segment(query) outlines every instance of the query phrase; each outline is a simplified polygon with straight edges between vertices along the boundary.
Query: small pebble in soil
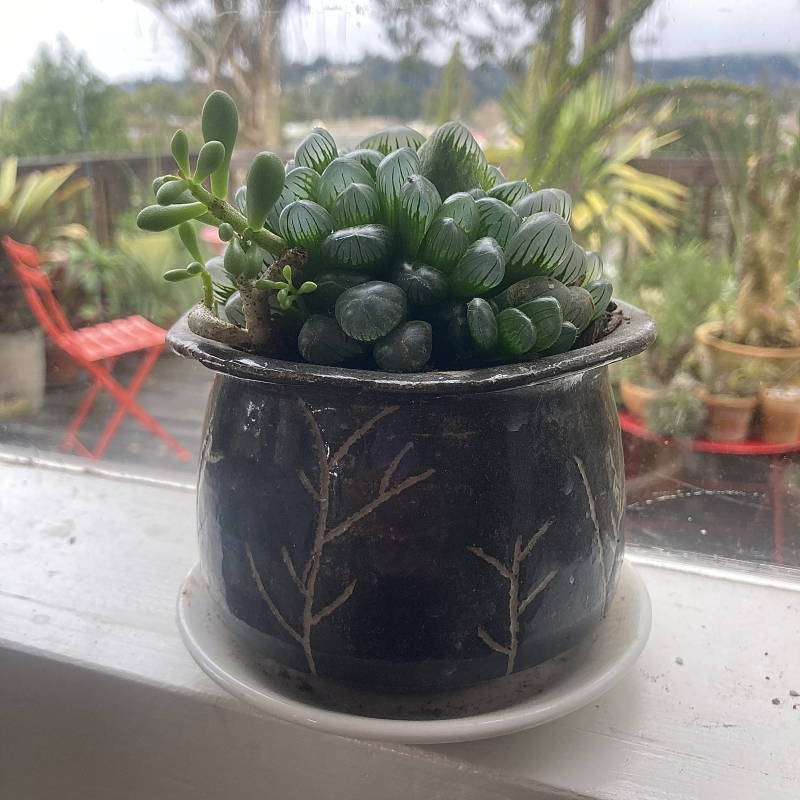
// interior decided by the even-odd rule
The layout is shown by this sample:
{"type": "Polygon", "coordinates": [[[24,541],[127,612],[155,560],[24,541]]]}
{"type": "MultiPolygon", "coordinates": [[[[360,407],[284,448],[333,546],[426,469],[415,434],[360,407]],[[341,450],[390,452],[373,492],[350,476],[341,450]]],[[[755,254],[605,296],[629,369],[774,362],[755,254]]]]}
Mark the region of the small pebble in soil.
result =
{"type": "Polygon", "coordinates": [[[683,665],[684,663],[683,658],[681,657],[676,657],[675,659],[675,663],[679,665],[683,665]]]}
{"type": "Polygon", "coordinates": [[[800,697],[800,693],[793,689],[792,689],[790,690],[789,691],[789,695],[793,697],[800,697]]]}
{"type": "Polygon", "coordinates": [[[780,705],[780,701],[781,702],[779,698],[773,698],[772,703],[774,705],[780,705]]]}

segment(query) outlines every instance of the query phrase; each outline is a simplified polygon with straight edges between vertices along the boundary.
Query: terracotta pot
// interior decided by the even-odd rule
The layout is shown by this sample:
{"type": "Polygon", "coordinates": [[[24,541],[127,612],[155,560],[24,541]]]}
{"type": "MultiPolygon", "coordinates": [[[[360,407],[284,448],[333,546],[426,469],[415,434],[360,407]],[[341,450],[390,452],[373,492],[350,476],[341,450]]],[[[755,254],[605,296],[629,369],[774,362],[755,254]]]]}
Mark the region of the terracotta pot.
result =
{"type": "Polygon", "coordinates": [[[760,393],[761,427],[761,437],[764,442],[772,444],[790,444],[796,442],[800,439],[800,389],[793,387],[773,387],[764,389],[760,393]]]}
{"type": "Polygon", "coordinates": [[[370,687],[440,689],[481,683],[532,667],[569,650],[594,630],[614,597],[624,548],[624,468],[619,425],[608,377],[608,364],[641,352],[656,336],[652,320],[635,308],[619,302],[627,322],[595,345],[537,361],[470,370],[404,375],[294,363],[247,354],[192,334],[184,318],[171,329],[167,340],[176,352],[214,370],[200,461],[197,509],[201,574],[228,628],[245,644],[282,665],[306,672],[312,687],[316,676],[370,687]]]}
{"type": "Polygon", "coordinates": [[[708,418],[706,424],[706,435],[711,440],[727,442],[738,442],[747,440],[753,413],[758,403],[757,396],[742,398],[720,395],[705,395],[703,399],[708,411],[708,418]]]}
{"type": "Polygon", "coordinates": [[[754,364],[760,364],[766,367],[773,366],[778,372],[784,372],[797,365],[797,371],[786,379],[789,384],[800,386],[800,348],[771,348],[757,347],[729,342],[718,337],[725,323],[718,321],[703,324],[695,330],[695,338],[701,347],[701,351],[707,359],[713,375],[727,375],[738,369],[750,367],[754,364]]]}
{"type": "Polygon", "coordinates": [[[644,421],[649,403],[656,399],[658,395],[657,391],[630,382],[626,380],[621,380],[619,386],[622,399],[626,409],[634,416],[640,420],[644,421]]]}

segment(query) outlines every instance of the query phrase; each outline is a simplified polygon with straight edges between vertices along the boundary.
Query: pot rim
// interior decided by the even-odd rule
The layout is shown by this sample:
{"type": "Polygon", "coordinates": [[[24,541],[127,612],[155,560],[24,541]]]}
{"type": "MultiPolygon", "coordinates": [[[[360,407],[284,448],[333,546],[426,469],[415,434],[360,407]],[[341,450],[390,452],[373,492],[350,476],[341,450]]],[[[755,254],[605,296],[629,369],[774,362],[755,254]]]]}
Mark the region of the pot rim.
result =
{"type": "Polygon", "coordinates": [[[800,359],[800,348],[778,347],[763,347],[736,343],[720,338],[718,334],[724,326],[724,322],[718,320],[704,323],[695,328],[695,339],[702,344],[709,346],[730,354],[758,358],[773,359],[800,359]]]}
{"type": "Polygon", "coordinates": [[[574,351],[529,362],[457,371],[440,371],[406,374],[340,368],[285,361],[247,353],[192,333],[187,322],[188,312],[169,330],[166,342],[177,355],[195,359],[214,371],[240,378],[260,382],[306,386],[320,384],[327,387],[396,394],[445,395],[492,392],[526,386],[604,366],[640,353],[656,339],[655,323],[644,311],[616,299],[616,304],[623,314],[623,322],[615,331],[596,343],[574,351]]]}

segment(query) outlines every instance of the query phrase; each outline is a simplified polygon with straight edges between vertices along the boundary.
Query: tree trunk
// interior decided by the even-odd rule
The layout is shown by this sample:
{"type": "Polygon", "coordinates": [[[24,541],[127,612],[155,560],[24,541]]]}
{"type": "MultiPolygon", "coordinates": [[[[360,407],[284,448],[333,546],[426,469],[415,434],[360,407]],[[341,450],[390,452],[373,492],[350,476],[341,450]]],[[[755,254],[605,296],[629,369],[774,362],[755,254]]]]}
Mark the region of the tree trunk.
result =
{"type": "Polygon", "coordinates": [[[594,47],[606,31],[607,23],[609,15],[609,0],[585,0],[584,46],[584,54],[594,47]]]}
{"type": "Polygon", "coordinates": [[[278,5],[272,0],[262,0],[260,13],[263,26],[259,42],[259,69],[257,75],[251,75],[254,84],[253,101],[253,112],[254,134],[258,136],[264,147],[276,151],[281,147],[280,96],[281,92],[280,77],[281,50],[280,45],[280,26],[283,14],[274,6],[278,5]]]}
{"type": "MultiPolygon", "coordinates": [[[[613,69],[613,83],[616,96],[619,100],[626,95],[632,87],[634,82],[634,65],[629,36],[618,47],[614,54],[613,69]]],[[[631,5],[631,0],[610,0],[611,21],[614,25],[619,23],[631,5]]]]}

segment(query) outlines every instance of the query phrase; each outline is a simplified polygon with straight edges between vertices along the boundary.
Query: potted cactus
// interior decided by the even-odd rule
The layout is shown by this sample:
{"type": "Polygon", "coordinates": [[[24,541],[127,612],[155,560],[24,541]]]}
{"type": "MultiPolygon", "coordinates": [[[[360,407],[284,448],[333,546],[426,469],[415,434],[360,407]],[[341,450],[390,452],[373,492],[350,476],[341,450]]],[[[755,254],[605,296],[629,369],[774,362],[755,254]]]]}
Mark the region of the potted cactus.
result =
{"type": "Polygon", "coordinates": [[[176,226],[194,261],[166,279],[202,281],[203,301],[169,332],[171,347],[215,370],[199,476],[198,521],[203,577],[227,625],[244,641],[285,667],[316,676],[387,688],[450,688],[516,673],[566,651],[596,626],[612,600],[622,562],[624,479],[619,431],[606,365],[641,351],[655,336],[650,318],[630,306],[615,307],[599,258],[573,243],[568,223],[571,201],[565,192],[505,180],[462,125],[448,122],[426,139],[412,129],[397,126],[368,137],[352,152],[339,150],[328,132],[314,128],[286,166],[271,152],[256,155],[244,185],[228,204],[228,167],[237,132],[237,109],[228,95],[215,91],[202,109],[204,144],[192,172],[185,135],[178,131],[172,143],[178,172],[155,181],[157,203],[140,212],[139,226],[149,231],[176,226]],[[221,261],[203,263],[192,220],[214,224],[228,246],[221,261]]]}

